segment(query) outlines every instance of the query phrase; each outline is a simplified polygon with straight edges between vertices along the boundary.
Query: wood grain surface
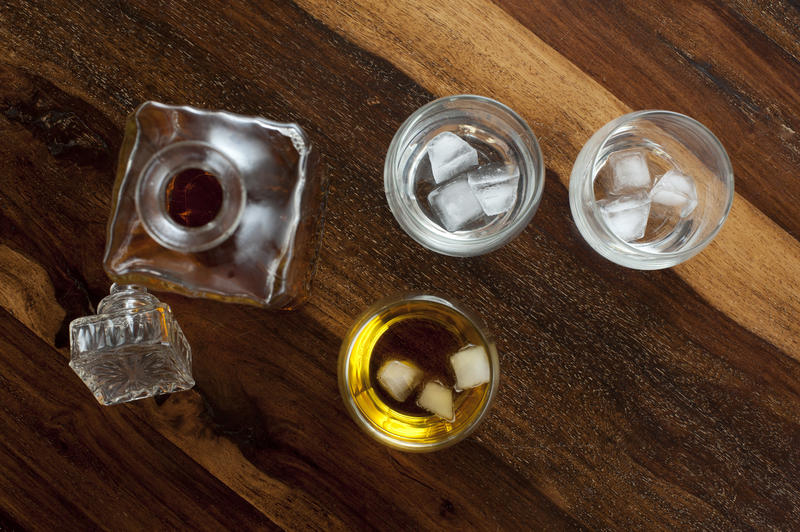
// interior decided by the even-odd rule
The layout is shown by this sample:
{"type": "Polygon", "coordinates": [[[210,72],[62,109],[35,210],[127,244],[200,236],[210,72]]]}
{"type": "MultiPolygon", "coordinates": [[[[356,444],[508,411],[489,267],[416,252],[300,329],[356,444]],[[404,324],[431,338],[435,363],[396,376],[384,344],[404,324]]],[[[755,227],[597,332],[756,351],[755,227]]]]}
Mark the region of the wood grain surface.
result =
{"type": "Polygon", "coordinates": [[[588,2],[456,0],[387,2],[359,0],[192,1],[12,1],[0,4],[0,476],[0,529],[504,529],[794,529],[800,519],[800,9],[793,1],[588,2]],[[312,300],[295,312],[280,313],[159,293],[171,306],[193,348],[196,388],[186,393],[101,408],[67,365],[69,320],[92,312],[110,286],[101,265],[116,159],[126,115],[145,99],[225,110],[300,123],[320,150],[330,182],[326,226],[312,300]],[[665,108],[694,116],[718,135],[733,161],[737,194],[726,226],[704,253],[673,269],[645,273],[624,269],[602,259],[583,241],[570,217],[567,188],[571,166],[584,141],[605,122],[632,109],[665,108]],[[359,312],[379,297],[409,289],[447,293],[480,313],[497,339],[502,369],[501,387],[490,415],[474,435],[450,450],[412,456],[375,444],[347,417],[337,389],[336,360],[341,339],[359,312]],[[400,230],[386,204],[382,183],[383,158],[397,126],[415,109],[438,96],[472,92],[501,100],[522,115],[540,139],[547,168],[544,197],[532,224],[515,240],[493,254],[467,259],[444,257],[421,248],[400,230]]]}

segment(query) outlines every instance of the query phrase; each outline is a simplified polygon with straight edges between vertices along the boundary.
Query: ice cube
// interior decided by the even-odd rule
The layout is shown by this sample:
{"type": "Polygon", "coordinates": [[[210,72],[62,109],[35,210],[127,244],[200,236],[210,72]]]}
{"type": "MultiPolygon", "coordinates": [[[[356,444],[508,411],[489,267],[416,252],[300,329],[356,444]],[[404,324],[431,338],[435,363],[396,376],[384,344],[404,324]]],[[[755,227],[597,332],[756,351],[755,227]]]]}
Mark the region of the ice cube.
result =
{"type": "Polygon", "coordinates": [[[644,193],[639,194],[631,195],[612,200],[602,200],[598,202],[601,214],[610,230],[620,238],[628,243],[644,237],[651,204],[648,195],[644,193]]]}
{"type": "Polygon", "coordinates": [[[417,404],[422,408],[448,421],[455,421],[453,405],[452,390],[444,386],[437,382],[432,381],[426,383],[422,391],[417,400],[417,404]]]}
{"type": "Polygon", "coordinates": [[[434,137],[427,145],[426,150],[430,161],[434,179],[437,184],[442,183],[463,172],[478,165],[478,158],[477,151],[464,140],[454,133],[448,132],[443,132],[434,137]]]}
{"type": "Polygon", "coordinates": [[[651,178],[645,154],[639,150],[623,150],[611,154],[608,159],[608,163],[611,167],[612,171],[612,177],[610,185],[609,193],[614,194],[620,194],[633,192],[637,190],[649,188],[651,184],[651,178]]]}
{"type": "Polygon", "coordinates": [[[411,362],[398,360],[389,360],[382,365],[378,371],[377,378],[384,390],[394,399],[401,402],[405,401],[414,389],[420,383],[423,374],[421,370],[411,362]]]}
{"type": "Polygon", "coordinates": [[[456,378],[456,390],[461,390],[470,389],[489,382],[491,373],[488,356],[484,348],[480,346],[467,346],[451,356],[450,360],[454,370],[456,378]]]}
{"type": "Polygon", "coordinates": [[[506,165],[502,163],[491,163],[466,172],[468,182],[484,213],[489,216],[501,214],[510,210],[516,201],[519,178],[519,169],[514,165],[506,165]]]}
{"type": "Polygon", "coordinates": [[[455,232],[481,217],[483,213],[481,206],[468,183],[466,177],[459,177],[439,186],[430,192],[428,200],[432,210],[442,226],[449,232],[455,232]]]}
{"type": "Polygon", "coordinates": [[[679,208],[681,217],[686,217],[697,207],[697,196],[696,187],[693,179],[675,170],[670,170],[659,179],[650,191],[650,198],[653,203],[679,208]]]}

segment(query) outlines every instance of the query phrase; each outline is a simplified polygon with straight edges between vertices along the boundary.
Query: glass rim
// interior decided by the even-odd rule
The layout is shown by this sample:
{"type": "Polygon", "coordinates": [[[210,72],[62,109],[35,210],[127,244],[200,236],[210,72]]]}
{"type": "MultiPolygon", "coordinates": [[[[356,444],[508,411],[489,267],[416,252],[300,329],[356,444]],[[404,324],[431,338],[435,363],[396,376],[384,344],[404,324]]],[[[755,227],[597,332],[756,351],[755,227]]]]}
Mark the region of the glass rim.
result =
{"type": "Polygon", "coordinates": [[[349,328],[340,349],[337,367],[339,389],[348,414],[365,433],[380,443],[399,450],[409,452],[431,452],[449,447],[463,440],[475,431],[484,419],[493,404],[499,384],[499,376],[500,372],[499,359],[494,339],[481,318],[459,302],[435,293],[414,291],[397,293],[380,299],[372,304],[359,314],[353,325],[349,328]],[[460,314],[471,324],[484,340],[492,371],[492,376],[486,392],[486,400],[470,424],[439,441],[427,443],[399,439],[379,429],[358,407],[352,395],[348,393],[350,378],[348,370],[350,360],[355,342],[367,324],[376,316],[385,310],[414,301],[423,301],[436,303],[460,314]]]}
{"type": "Polygon", "coordinates": [[[424,247],[440,254],[465,257],[486,254],[503,246],[521,233],[530,222],[537,210],[543,193],[545,178],[544,158],[537,137],[522,117],[505,104],[484,96],[469,94],[460,94],[438,98],[416,109],[399,127],[388,148],[384,166],[384,190],[390,210],[401,227],[411,238],[424,247]],[[483,105],[493,110],[496,115],[505,114],[505,118],[516,124],[520,129],[522,143],[515,143],[531,170],[520,177],[525,180],[526,193],[511,223],[496,233],[472,238],[454,238],[445,230],[435,231],[421,223],[419,216],[406,202],[401,200],[399,193],[407,177],[396,169],[397,160],[409,134],[420,120],[452,102],[483,105]]]}

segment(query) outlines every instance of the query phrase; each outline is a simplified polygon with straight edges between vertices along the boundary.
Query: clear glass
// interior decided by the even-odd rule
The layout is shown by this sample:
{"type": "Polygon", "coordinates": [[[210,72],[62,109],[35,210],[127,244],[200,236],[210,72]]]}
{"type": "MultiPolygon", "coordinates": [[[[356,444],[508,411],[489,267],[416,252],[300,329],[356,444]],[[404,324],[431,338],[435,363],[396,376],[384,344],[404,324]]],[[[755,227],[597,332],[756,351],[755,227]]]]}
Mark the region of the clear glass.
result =
{"type": "Polygon", "coordinates": [[[157,290],[169,290],[187,295],[275,308],[293,308],[308,297],[321,235],[324,204],[324,178],[318,170],[318,156],[299,126],[250,117],[146,101],[129,117],[120,156],[104,260],[105,271],[117,283],[136,283],[157,290]],[[193,168],[212,174],[222,189],[221,209],[212,220],[197,228],[177,223],[166,198],[174,176],[193,168]]]}
{"type": "Polygon", "coordinates": [[[110,405],[190,389],[194,384],[191,371],[191,349],[169,306],[161,302],[142,286],[114,284],[106,297],[98,305],[97,314],[73,320],[70,325],[71,359],[69,365],[82,380],[101,404],[110,405]]]}
{"type": "MultiPolygon", "coordinates": [[[[408,293],[380,300],[367,309],[356,321],[344,339],[339,355],[338,374],[340,391],[349,414],[362,429],[377,441],[397,449],[413,452],[435,451],[457,443],[472,433],[485,416],[492,403],[498,386],[500,370],[497,352],[494,341],[480,318],[461,305],[436,295],[419,293],[408,293]],[[453,392],[453,419],[446,420],[423,411],[410,412],[394,403],[382,391],[376,377],[378,365],[383,361],[377,357],[382,342],[396,330],[409,323],[422,323],[434,326],[453,338],[453,346],[481,346],[488,357],[489,375],[488,382],[469,389],[453,392]]],[[[414,346],[388,344],[393,357],[399,352],[401,357],[405,347],[422,348],[418,355],[424,357],[441,356],[441,360],[423,361],[420,367],[436,366],[453,371],[448,358],[458,350],[436,351],[439,342],[431,341],[432,337],[416,336],[408,338],[414,346]]],[[[435,377],[426,375],[409,398],[411,402],[418,399],[423,382],[435,377]]],[[[438,379],[439,383],[451,385],[446,379],[438,379]]]]}
{"type": "MultiPolygon", "coordinates": [[[[691,117],[668,111],[646,110],[628,114],[611,121],[595,133],[581,150],[572,169],[569,187],[570,206],[575,223],[588,244],[606,258],[625,267],[644,270],[668,268],[689,259],[707,246],[720,229],[731,208],[734,195],[734,179],[732,167],[726,151],[711,131],[691,117]],[[655,203],[650,204],[642,237],[625,240],[613,231],[602,209],[604,203],[615,198],[599,185],[609,177],[611,157],[639,152],[645,159],[654,184],[670,170],[689,177],[694,181],[696,200],[688,215],[678,209],[655,203]]],[[[643,198],[651,197],[656,187],[653,183],[640,193],[643,198]]]]}
{"type": "Polygon", "coordinates": [[[392,140],[386,158],[384,172],[384,186],[389,207],[403,230],[423,246],[443,254],[457,256],[475,256],[495,250],[517,236],[527,225],[537,210],[544,187],[544,167],[542,155],[537,139],[523,119],[507,106],[485,97],[472,95],[458,95],[438,99],[418,109],[403,123],[392,140]],[[453,132],[477,150],[479,164],[511,164],[520,170],[515,203],[508,212],[490,216],[483,214],[461,230],[449,232],[440,225],[428,202],[428,195],[435,187],[429,159],[426,150],[431,140],[442,132],[453,132]]]}

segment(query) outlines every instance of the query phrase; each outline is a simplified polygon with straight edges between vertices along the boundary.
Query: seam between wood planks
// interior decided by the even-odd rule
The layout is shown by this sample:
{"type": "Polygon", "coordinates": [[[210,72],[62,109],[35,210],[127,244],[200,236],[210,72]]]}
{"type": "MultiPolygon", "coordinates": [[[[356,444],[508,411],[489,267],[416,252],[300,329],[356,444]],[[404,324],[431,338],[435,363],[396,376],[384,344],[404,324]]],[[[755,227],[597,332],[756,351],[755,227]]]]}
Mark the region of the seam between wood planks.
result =
{"type": "MultiPolygon", "coordinates": [[[[431,6],[420,0],[401,2],[297,0],[297,4],[318,20],[363,49],[386,60],[437,96],[471,92],[498,99],[520,113],[540,136],[547,166],[555,170],[567,188],[572,164],[584,142],[607,121],[633,110],[499,7],[484,0],[444,0],[431,6]]],[[[672,270],[705,300],[744,327],[800,362],[800,243],[737,193],[731,213],[723,229],[703,253],[672,270]]]]}

